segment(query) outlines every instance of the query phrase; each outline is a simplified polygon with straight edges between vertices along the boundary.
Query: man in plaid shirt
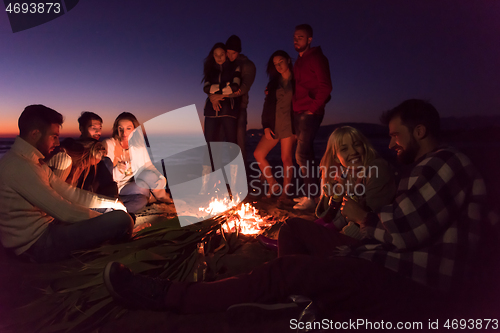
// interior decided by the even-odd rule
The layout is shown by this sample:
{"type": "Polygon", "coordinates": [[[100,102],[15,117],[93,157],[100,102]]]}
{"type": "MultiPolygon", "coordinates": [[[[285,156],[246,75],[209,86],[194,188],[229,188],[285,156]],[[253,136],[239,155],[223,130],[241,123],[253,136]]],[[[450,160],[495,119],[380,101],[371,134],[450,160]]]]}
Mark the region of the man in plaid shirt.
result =
{"type": "Polygon", "coordinates": [[[481,177],[467,156],[450,147],[439,145],[439,114],[433,106],[425,101],[412,99],[406,101],[397,107],[385,113],[382,117],[383,122],[388,124],[391,140],[389,147],[397,151],[400,162],[414,164],[410,173],[400,181],[395,201],[392,205],[384,206],[380,212],[365,212],[352,199],[344,199],[342,214],[361,226],[361,230],[366,238],[378,241],[372,244],[367,244],[353,249],[350,255],[366,259],[384,266],[419,283],[446,291],[463,278],[468,266],[471,262],[479,239],[481,222],[484,218],[482,208],[486,198],[485,185],[481,177]]]}
{"type": "Polygon", "coordinates": [[[474,256],[474,250],[479,240],[485,194],[484,183],[468,158],[453,148],[441,146],[439,139],[439,114],[431,104],[421,100],[408,100],[384,114],[383,118],[388,125],[391,137],[390,148],[396,150],[400,162],[413,164],[411,170],[401,181],[393,204],[384,207],[378,212],[366,212],[354,200],[344,199],[341,211],[347,220],[358,223],[364,236],[362,242],[303,219],[290,219],[281,228],[278,241],[278,258],[259,267],[250,273],[214,282],[202,283],[171,282],[167,280],[157,280],[133,274],[128,268],[116,262],[108,264],[104,273],[105,284],[110,292],[117,298],[148,308],[173,310],[188,313],[221,311],[248,302],[270,303],[284,301],[290,295],[304,295],[314,300],[323,311],[350,311],[364,315],[387,314],[387,310],[408,309],[408,305],[420,304],[429,307],[434,297],[442,295],[437,290],[450,290],[462,278],[474,256]]]}

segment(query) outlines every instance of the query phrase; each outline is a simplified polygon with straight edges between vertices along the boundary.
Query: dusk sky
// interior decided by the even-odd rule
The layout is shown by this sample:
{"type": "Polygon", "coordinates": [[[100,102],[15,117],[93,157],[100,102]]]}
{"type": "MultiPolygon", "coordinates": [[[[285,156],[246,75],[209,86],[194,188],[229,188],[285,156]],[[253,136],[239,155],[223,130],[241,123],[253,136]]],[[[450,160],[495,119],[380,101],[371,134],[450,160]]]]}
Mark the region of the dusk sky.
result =
{"type": "Polygon", "coordinates": [[[17,120],[24,107],[31,104],[44,104],[62,113],[66,119],[61,135],[76,135],[78,115],[84,110],[96,112],[104,118],[104,134],[109,136],[114,118],[123,111],[133,112],[142,123],[167,111],[195,104],[202,121],[205,96],[201,86],[203,60],[215,42],[223,42],[234,33],[241,38],[243,51],[257,66],[257,77],[250,91],[249,128],[259,128],[266,82],[265,66],[271,54],[278,49],[286,50],[295,60],[298,55],[294,49],[292,39],[295,25],[303,23],[310,23],[314,30],[313,46],[320,45],[329,60],[333,84],[332,99],[327,106],[323,124],[342,122],[377,122],[380,112],[393,107],[408,98],[422,98],[430,100],[444,116],[494,115],[500,112],[500,0],[392,0],[268,1],[189,1],[81,0],[76,7],[61,17],[40,26],[13,34],[2,3],[0,15],[0,135],[17,135],[17,120]]]}

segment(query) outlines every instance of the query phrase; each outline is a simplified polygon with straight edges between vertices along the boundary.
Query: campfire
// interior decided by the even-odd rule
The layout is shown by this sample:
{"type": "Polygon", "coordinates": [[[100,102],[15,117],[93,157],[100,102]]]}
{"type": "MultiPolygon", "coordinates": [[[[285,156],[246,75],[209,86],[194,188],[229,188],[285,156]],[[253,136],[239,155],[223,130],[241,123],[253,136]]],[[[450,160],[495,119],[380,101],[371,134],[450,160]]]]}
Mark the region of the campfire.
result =
{"type": "Polygon", "coordinates": [[[221,227],[228,233],[234,232],[249,235],[256,235],[262,232],[264,228],[271,226],[273,224],[269,217],[262,218],[258,213],[257,209],[249,203],[242,203],[234,207],[234,203],[226,198],[221,200],[212,197],[212,199],[207,208],[200,207],[199,210],[212,215],[224,214],[228,220],[221,227]]]}

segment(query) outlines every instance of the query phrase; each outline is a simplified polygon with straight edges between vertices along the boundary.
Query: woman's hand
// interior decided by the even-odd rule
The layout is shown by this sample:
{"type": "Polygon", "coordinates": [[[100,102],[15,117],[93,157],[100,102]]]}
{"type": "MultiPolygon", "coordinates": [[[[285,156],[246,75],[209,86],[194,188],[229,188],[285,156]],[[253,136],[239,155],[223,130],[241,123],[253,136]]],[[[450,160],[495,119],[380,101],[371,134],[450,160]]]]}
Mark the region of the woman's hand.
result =
{"type": "Polygon", "coordinates": [[[127,165],[125,161],[118,161],[118,162],[115,167],[120,171],[120,172],[125,173],[125,172],[127,169],[127,165]]]}
{"type": "Polygon", "coordinates": [[[275,133],[269,128],[265,128],[264,130],[266,139],[270,140],[274,140],[274,137],[275,133]]]}
{"type": "Polygon", "coordinates": [[[344,197],[342,202],[341,213],[347,221],[351,221],[359,224],[362,226],[364,225],[368,212],[365,211],[360,204],[348,197],[344,197]]]}

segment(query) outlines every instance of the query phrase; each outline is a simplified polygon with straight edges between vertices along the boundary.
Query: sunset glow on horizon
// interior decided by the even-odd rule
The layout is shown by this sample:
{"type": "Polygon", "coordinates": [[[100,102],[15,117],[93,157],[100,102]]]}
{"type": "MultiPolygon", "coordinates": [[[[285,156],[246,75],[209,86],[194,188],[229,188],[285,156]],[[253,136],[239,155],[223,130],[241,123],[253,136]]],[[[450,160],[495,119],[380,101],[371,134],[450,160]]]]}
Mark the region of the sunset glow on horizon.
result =
{"type": "Polygon", "coordinates": [[[125,111],[132,113],[143,123],[166,112],[195,104],[201,124],[206,96],[202,90],[203,61],[215,42],[224,42],[234,33],[242,39],[242,53],[255,63],[258,72],[249,94],[248,129],[261,129],[261,117],[267,81],[265,70],[270,54],[279,49],[285,50],[295,61],[298,55],[293,46],[293,31],[297,24],[310,23],[314,30],[312,46],[320,46],[329,60],[333,86],[331,101],[327,104],[323,125],[345,122],[365,122],[378,123],[380,113],[408,98],[420,98],[430,100],[444,117],[499,114],[500,66],[500,45],[498,41],[500,1],[471,2],[463,0],[428,2],[413,0],[396,2],[387,0],[352,2],[338,0],[308,3],[292,1],[285,6],[280,2],[254,1],[249,11],[248,5],[229,1],[217,4],[217,9],[209,2],[173,3],[161,1],[110,1],[85,0],[62,17],[30,29],[13,34],[5,11],[0,12],[0,49],[2,53],[0,88],[0,137],[17,135],[17,119],[24,108],[31,104],[43,104],[63,114],[66,118],[60,135],[79,135],[77,119],[82,111],[93,111],[103,118],[103,135],[110,135],[113,122],[117,115],[125,111]],[[215,25],[211,14],[216,12],[222,21],[215,25]]]}

